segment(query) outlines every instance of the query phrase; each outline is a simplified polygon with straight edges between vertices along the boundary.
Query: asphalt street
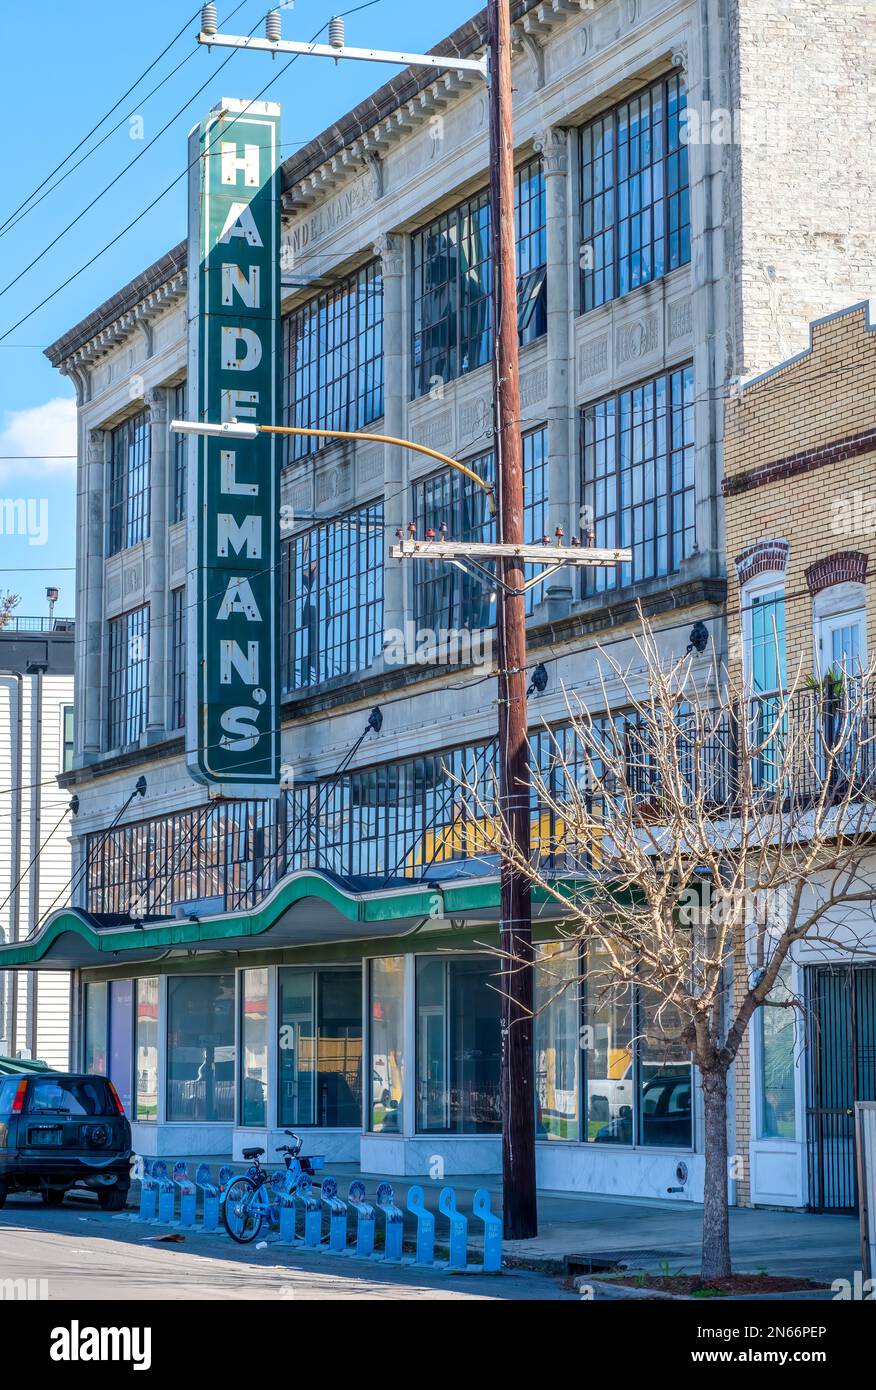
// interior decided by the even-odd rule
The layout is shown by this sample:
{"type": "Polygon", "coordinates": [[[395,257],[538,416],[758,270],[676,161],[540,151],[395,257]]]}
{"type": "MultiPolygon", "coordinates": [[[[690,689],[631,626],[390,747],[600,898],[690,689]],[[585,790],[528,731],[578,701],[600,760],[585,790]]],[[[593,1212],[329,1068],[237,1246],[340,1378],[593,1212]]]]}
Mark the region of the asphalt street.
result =
{"type": "Polygon", "coordinates": [[[398,1266],[381,1268],[379,1262],[325,1254],[307,1255],[269,1243],[263,1248],[236,1246],[227,1235],[187,1234],[183,1241],[170,1243],[156,1239],[167,1232],[100,1211],[89,1198],[67,1199],[62,1208],[50,1209],[31,1197],[11,1196],[0,1214],[0,1280],[28,1280],[50,1300],[229,1300],[261,1297],[312,1300],[352,1299],[457,1300],[574,1300],[577,1296],[555,1278],[521,1270],[496,1275],[448,1274],[398,1266]]]}

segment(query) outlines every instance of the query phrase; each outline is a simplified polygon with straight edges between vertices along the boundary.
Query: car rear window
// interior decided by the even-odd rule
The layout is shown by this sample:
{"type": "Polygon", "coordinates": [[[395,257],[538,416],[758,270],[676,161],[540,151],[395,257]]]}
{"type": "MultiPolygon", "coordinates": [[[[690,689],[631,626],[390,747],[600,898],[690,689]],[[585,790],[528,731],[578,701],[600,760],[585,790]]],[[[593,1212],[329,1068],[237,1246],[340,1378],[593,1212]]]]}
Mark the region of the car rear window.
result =
{"type": "Polygon", "coordinates": [[[26,1109],[27,1114],[67,1114],[80,1117],[114,1114],[116,1109],[106,1082],[100,1078],[71,1079],[65,1078],[40,1079],[30,1081],[27,1094],[26,1109]]]}

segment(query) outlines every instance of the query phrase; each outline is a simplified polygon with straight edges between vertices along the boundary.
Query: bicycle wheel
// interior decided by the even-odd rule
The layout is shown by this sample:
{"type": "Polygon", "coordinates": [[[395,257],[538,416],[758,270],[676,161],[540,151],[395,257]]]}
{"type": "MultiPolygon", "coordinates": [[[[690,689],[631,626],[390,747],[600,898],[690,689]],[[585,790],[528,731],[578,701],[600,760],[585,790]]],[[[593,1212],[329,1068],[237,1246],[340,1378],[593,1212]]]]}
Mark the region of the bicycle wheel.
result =
{"type": "Polygon", "coordinates": [[[256,1200],[258,1189],[256,1185],[249,1177],[243,1176],[233,1180],[226,1191],[222,1206],[223,1220],[229,1235],[237,1242],[242,1244],[249,1243],[257,1237],[261,1229],[264,1214],[256,1200]]]}

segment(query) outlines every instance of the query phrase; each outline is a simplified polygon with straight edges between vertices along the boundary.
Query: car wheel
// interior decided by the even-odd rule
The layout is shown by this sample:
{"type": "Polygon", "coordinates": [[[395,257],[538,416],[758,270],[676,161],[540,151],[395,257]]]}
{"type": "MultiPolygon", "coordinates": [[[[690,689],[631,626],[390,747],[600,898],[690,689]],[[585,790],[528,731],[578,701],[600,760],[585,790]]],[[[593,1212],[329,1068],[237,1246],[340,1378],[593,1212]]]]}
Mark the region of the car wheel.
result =
{"type": "Polygon", "coordinates": [[[8,1192],[8,1184],[4,1181],[0,1181],[0,1209],[4,1206],[8,1192]]]}
{"type": "Polygon", "coordinates": [[[43,1202],[50,1207],[58,1207],[63,1203],[66,1193],[65,1189],[43,1188],[41,1193],[43,1202]]]}
{"type": "Polygon", "coordinates": [[[127,1204],[129,1187],[100,1188],[97,1195],[99,1204],[102,1210],[111,1211],[119,1211],[124,1210],[127,1204]]]}

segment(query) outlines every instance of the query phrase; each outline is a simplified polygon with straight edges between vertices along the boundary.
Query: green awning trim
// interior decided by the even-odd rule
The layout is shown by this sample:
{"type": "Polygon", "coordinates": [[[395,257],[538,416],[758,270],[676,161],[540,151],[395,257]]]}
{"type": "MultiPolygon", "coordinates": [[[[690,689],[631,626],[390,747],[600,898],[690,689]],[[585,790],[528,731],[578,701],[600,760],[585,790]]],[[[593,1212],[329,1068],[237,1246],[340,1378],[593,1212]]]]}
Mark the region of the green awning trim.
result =
{"type": "MultiPolygon", "coordinates": [[[[437,919],[498,912],[500,905],[500,886],[498,878],[459,881],[431,886],[396,887],[391,890],[356,893],[342,888],[319,872],[302,871],[285,878],[257,908],[251,911],[226,913],[197,920],[168,920],[138,929],[128,926],[97,931],[85,914],[69,907],[56,912],[32,941],[0,945],[0,969],[37,967],[63,935],[73,932],[95,957],[117,958],[127,952],[164,951],[175,948],[206,949],[232,939],[259,938],[272,929],[285,912],[303,900],[317,898],[332,907],[344,919],[363,928],[407,920],[413,923],[432,917],[437,919]]],[[[587,891],[587,883],[569,878],[562,883],[563,896],[571,897],[587,891]]],[[[535,906],[550,905],[555,899],[537,888],[532,895],[535,906]]],[[[82,965],[100,964],[93,958],[82,965]]]]}

